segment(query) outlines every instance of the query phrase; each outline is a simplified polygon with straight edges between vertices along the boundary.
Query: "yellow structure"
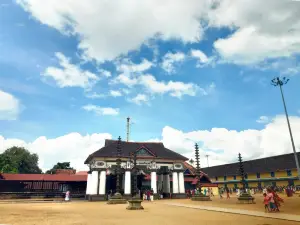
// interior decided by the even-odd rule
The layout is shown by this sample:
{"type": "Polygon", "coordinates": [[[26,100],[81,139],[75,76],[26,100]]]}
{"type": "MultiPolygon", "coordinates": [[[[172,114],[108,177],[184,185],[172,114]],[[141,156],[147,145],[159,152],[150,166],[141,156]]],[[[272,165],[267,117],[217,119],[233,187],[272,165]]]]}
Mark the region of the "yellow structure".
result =
{"type": "MultiPolygon", "coordinates": [[[[295,161],[294,154],[285,154],[276,156],[252,160],[243,162],[247,185],[250,188],[264,187],[271,186],[300,186],[300,182],[297,177],[297,171],[295,161]]],[[[210,178],[212,182],[218,184],[219,187],[238,188],[242,187],[241,181],[241,177],[239,175],[239,163],[231,163],[233,164],[228,164],[206,168],[202,168],[202,171],[206,173],[210,178]]],[[[296,153],[298,154],[298,160],[300,157],[300,153],[296,153]]]]}

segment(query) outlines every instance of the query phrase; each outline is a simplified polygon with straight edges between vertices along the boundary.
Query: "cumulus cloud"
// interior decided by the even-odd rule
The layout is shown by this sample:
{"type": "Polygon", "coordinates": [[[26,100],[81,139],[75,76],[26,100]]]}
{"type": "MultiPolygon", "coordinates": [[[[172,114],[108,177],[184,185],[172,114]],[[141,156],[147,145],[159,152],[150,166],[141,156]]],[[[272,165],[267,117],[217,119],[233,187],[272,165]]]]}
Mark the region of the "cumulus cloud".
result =
{"type": "MultiPolygon", "coordinates": [[[[210,130],[201,130],[186,132],[167,126],[163,127],[161,138],[147,140],[150,142],[157,142],[162,141],[166,147],[184,155],[189,158],[194,158],[194,145],[196,141],[200,147],[201,166],[204,167],[208,164],[204,155],[209,154],[209,162],[210,166],[233,162],[236,162],[239,151],[245,160],[253,159],[281,154],[292,153],[292,148],[285,117],[284,115],[277,116],[262,129],[258,130],[251,129],[238,131],[224,128],[213,128],[210,130]]],[[[94,134],[83,136],[78,133],[71,133],[63,136],[52,139],[45,137],[40,137],[32,142],[28,142],[18,139],[6,139],[0,135],[0,153],[6,149],[13,146],[19,146],[27,148],[30,151],[38,154],[40,158],[40,167],[45,170],[50,168],[59,161],[70,161],[72,166],[79,170],[87,170],[83,163],[87,156],[100,148],[104,146],[104,140],[113,138],[109,133],[94,134]]],[[[296,148],[299,152],[300,148],[300,117],[290,117],[296,148]]]]}
{"type": "Polygon", "coordinates": [[[86,105],[82,107],[85,110],[89,112],[93,112],[97,115],[101,116],[104,115],[108,115],[115,116],[119,114],[119,109],[117,108],[106,107],[102,107],[90,104],[88,105],[86,105]]]}
{"type": "MultiPolygon", "coordinates": [[[[201,130],[189,132],[183,132],[174,128],[167,126],[163,129],[162,136],[162,141],[168,148],[173,149],[189,158],[194,158],[194,144],[195,142],[199,143],[200,147],[201,163],[203,167],[207,165],[205,157],[206,154],[210,155],[209,160],[210,166],[238,161],[237,160],[237,155],[240,152],[245,160],[266,157],[280,154],[293,153],[285,116],[283,115],[274,117],[272,121],[265,125],[264,129],[260,130],[255,130],[251,129],[239,131],[233,130],[229,130],[225,128],[213,128],[210,130],[201,130]]],[[[293,132],[296,148],[299,152],[300,148],[300,117],[290,117],[291,125],[293,132]]]]}
{"type": "Polygon", "coordinates": [[[268,123],[269,122],[269,118],[266,116],[260,116],[259,119],[256,120],[257,123],[268,123]]]}
{"type": "Polygon", "coordinates": [[[61,68],[55,67],[48,67],[42,75],[46,77],[50,77],[54,79],[57,85],[62,88],[67,87],[74,87],[89,88],[93,86],[99,79],[95,74],[88,71],[84,71],[78,66],[70,63],[70,59],[69,59],[61,53],[60,54],[59,52],[55,54],[58,60],[59,60],[59,64],[61,68]]]}
{"type": "Polygon", "coordinates": [[[18,139],[6,139],[0,135],[0,154],[6,149],[10,147],[15,146],[24,147],[33,153],[37,153],[39,156],[39,166],[45,171],[48,169],[52,168],[52,166],[58,162],[71,162],[71,166],[75,167],[78,170],[88,170],[88,168],[84,165],[84,161],[88,156],[90,154],[104,146],[104,140],[112,138],[111,134],[105,133],[97,133],[90,135],[84,136],[78,133],[70,133],[56,138],[50,139],[44,136],[42,136],[31,142],[26,142],[22,140],[18,139]]]}
{"type": "Polygon", "coordinates": [[[186,83],[179,81],[157,81],[157,80],[154,76],[150,74],[146,74],[137,76],[130,74],[127,75],[123,74],[118,75],[113,81],[114,84],[118,84],[116,83],[127,85],[125,86],[131,87],[137,85],[144,87],[145,91],[149,92],[151,94],[168,94],[171,96],[175,97],[180,98],[185,95],[194,96],[199,92],[203,95],[207,93],[204,89],[193,83],[186,83]]]}
{"type": "Polygon", "coordinates": [[[149,97],[147,95],[143,94],[139,94],[134,97],[128,100],[130,102],[132,102],[138,105],[142,105],[143,103],[145,104],[149,104],[148,101],[149,101],[149,97]]]}
{"type": "Polygon", "coordinates": [[[114,90],[110,90],[110,95],[113,97],[118,97],[122,96],[122,93],[120,91],[114,90]]]}
{"type": "Polygon", "coordinates": [[[166,72],[170,74],[175,72],[175,64],[177,65],[181,62],[183,62],[185,58],[185,54],[181,52],[172,53],[168,52],[170,53],[165,54],[163,58],[163,60],[161,66],[166,72]]]}
{"type": "Polygon", "coordinates": [[[239,1],[231,0],[218,1],[218,3],[215,8],[209,12],[209,22],[211,27],[229,27],[235,31],[228,37],[219,39],[214,43],[214,47],[225,60],[241,64],[251,64],[261,62],[268,58],[289,57],[300,53],[300,20],[299,15],[300,6],[299,2],[293,1],[269,0],[261,1],[243,0],[239,1]]]}
{"type": "Polygon", "coordinates": [[[214,57],[207,57],[207,55],[203,52],[201,50],[195,49],[191,49],[190,54],[190,56],[196,59],[197,59],[197,67],[202,67],[213,63],[215,59],[214,57]]]}
{"type": "Polygon", "coordinates": [[[0,120],[16,120],[20,112],[21,108],[20,102],[17,98],[10,94],[6,92],[0,90],[0,120]]]}
{"type": "Polygon", "coordinates": [[[67,35],[79,35],[81,38],[78,48],[84,52],[85,57],[101,61],[106,60],[111,60],[122,54],[127,54],[129,51],[138,49],[147,40],[154,37],[158,37],[164,40],[177,39],[187,42],[198,42],[202,37],[203,33],[203,29],[199,21],[204,14],[208,9],[210,5],[208,1],[189,0],[188,3],[178,0],[160,2],[160,0],[144,0],[146,1],[133,0],[129,2],[120,0],[114,1],[85,0],[84,3],[80,0],[66,0],[62,3],[61,1],[57,0],[48,1],[45,3],[38,0],[17,0],[18,3],[36,19],[42,23],[52,27],[67,35]]]}
{"type": "Polygon", "coordinates": [[[142,44],[147,43],[148,39],[159,38],[165,40],[177,39],[185,43],[193,43],[201,41],[205,31],[204,24],[211,28],[228,28],[232,30],[232,35],[214,41],[214,46],[217,52],[227,61],[243,64],[251,64],[263,61],[268,58],[289,57],[300,52],[300,19],[298,15],[300,6],[298,1],[267,0],[263,1],[259,0],[189,0],[183,2],[179,0],[167,1],[162,2],[158,0],[133,0],[129,2],[120,0],[107,2],[94,0],[87,0],[83,3],[79,0],[66,0],[62,3],[58,0],[47,1],[31,0],[17,0],[18,4],[40,22],[56,29],[66,35],[80,36],[78,47],[83,53],[83,57],[87,59],[95,59],[99,61],[112,60],[121,55],[125,55],[132,50],[138,50],[142,44]]]}

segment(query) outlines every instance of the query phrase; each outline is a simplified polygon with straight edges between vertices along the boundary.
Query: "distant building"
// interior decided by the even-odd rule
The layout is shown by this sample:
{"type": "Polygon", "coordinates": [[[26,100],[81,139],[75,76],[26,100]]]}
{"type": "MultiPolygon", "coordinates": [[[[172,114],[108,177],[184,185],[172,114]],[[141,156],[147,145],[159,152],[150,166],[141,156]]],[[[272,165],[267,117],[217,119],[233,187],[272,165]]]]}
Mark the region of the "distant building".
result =
{"type": "MultiPolygon", "coordinates": [[[[121,175],[122,185],[121,189],[125,197],[131,197],[133,188],[132,181],[133,180],[131,171],[133,167],[133,164],[131,154],[136,152],[137,158],[138,177],[137,186],[139,190],[153,189],[154,195],[161,193],[166,197],[172,196],[172,198],[186,198],[186,189],[193,189],[196,183],[195,173],[191,166],[185,162],[187,158],[165,147],[163,143],[153,142],[127,142],[121,141],[121,148],[122,152],[120,157],[122,162],[121,165],[122,170],[121,175]]],[[[116,171],[117,147],[118,141],[114,140],[105,140],[105,146],[92,154],[87,158],[85,162],[90,168],[87,181],[87,192],[86,192],[88,199],[92,201],[97,200],[105,200],[107,194],[111,189],[114,193],[116,189],[116,171]]],[[[202,173],[201,176],[201,182],[208,185],[212,183],[206,174],[202,173]]]]}
{"type": "MultiPolygon", "coordinates": [[[[270,157],[246,161],[244,161],[244,168],[246,175],[246,180],[249,187],[255,187],[278,186],[300,186],[300,182],[297,178],[297,171],[295,161],[294,154],[286,154],[270,157]]],[[[206,168],[202,168],[202,171],[208,175],[213,183],[218,184],[219,187],[223,187],[234,188],[241,187],[239,172],[239,163],[232,163],[230,164],[220,165],[206,168]]],[[[299,160],[300,156],[300,153],[297,153],[299,160]]]]}

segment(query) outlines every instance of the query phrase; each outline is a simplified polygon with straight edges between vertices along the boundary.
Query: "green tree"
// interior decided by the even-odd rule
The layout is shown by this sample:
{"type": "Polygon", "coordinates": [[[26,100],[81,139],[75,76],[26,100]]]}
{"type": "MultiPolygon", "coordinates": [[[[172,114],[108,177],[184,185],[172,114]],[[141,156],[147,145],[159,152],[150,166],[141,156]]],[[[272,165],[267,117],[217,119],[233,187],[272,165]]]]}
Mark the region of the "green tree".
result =
{"type": "Polygon", "coordinates": [[[70,166],[70,162],[61,162],[63,163],[58,162],[57,164],[53,166],[53,168],[45,172],[48,174],[55,174],[56,172],[56,170],[60,169],[64,169],[75,170],[70,166]]]}
{"type": "Polygon", "coordinates": [[[35,174],[35,173],[39,174],[43,171],[38,167],[38,159],[39,161],[38,155],[34,153],[30,153],[29,151],[22,147],[18,147],[14,146],[6,150],[1,154],[0,155],[0,172],[3,173],[12,173],[31,174],[35,174]]]}

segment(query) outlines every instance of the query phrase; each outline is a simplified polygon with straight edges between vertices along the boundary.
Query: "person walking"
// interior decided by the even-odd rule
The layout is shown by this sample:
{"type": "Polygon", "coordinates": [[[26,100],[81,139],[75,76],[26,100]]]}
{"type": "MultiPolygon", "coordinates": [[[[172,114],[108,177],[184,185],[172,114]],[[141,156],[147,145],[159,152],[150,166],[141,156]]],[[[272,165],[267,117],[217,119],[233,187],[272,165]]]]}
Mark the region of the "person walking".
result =
{"type": "Polygon", "coordinates": [[[269,212],[270,211],[269,206],[269,199],[266,193],[263,194],[264,198],[263,200],[265,211],[265,212],[269,212]]]}

